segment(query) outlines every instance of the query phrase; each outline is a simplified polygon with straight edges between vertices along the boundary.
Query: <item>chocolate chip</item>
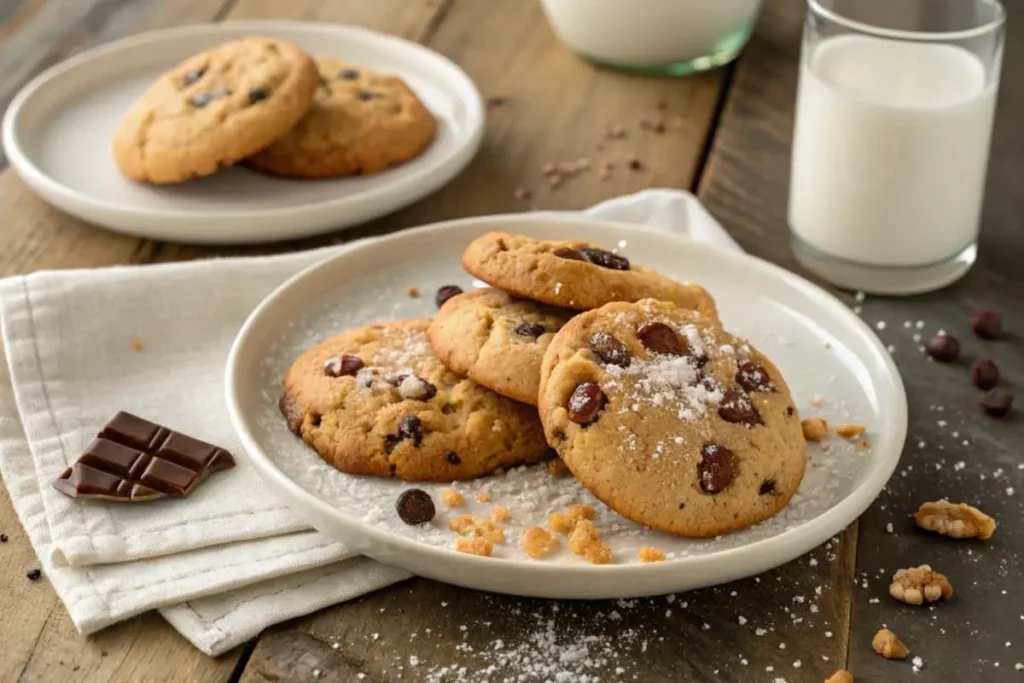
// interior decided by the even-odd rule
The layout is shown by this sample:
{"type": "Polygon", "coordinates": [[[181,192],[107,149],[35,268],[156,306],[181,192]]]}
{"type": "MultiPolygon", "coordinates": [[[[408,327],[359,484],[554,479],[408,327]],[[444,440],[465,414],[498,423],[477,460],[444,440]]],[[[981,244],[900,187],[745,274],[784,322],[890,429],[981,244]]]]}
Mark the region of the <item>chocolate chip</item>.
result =
{"type": "Polygon", "coordinates": [[[680,502],[682,503],[679,503],[678,509],[681,510],[685,509],[686,505],[686,503],[684,502],[680,502]]]}
{"type": "Polygon", "coordinates": [[[554,255],[560,258],[579,261],[586,261],[585,257],[576,249],[568,247],[562,247],[553,252],[554,255]]]}
{"type": "Polygon", "coordinates": [[[193,84],[201,78],[206,73],[207,69],[206,67],[202,67],[202,68],[186,72],[183,78],[183,85],[185,86],[193,84]]]}
{"type": "Polygon", "coordinates": [[[979,388],[985,390],[991,389],[997,385],[999,380],[999,372],[997,366],[990,358],[983,357],[975,360],[970,369],[970,374],[972,383],[979,388]]]}
{"type": "Polygon", "coordinates": [[[648,321],[638,326],[636,334],[642,345],[648,350],[654,353],[674,355],[682,355],[688,351],[688,343],[670,326],[664,323],[655,321],[648,321]]]}
{"type": "Polygon", "coordinates": [[[435,506],[429,494],[422,490],[413,488],[402,492],[397,499],[395,506],[397,512],[402,521],[409,525],[419,525],[427,523],[434,519],[436,512],[435,506]]]}
{"type": "Polygon", "coordinates": [[[536,339],[547,331],[542,324],[527,322],[521,322],[513,328],[513,332],[517,335],[523,337],[536,339]]]}
{"type": "Polygon", "coordinates": [[[600,359],[604,363],[621,367],[629,367],[631,360],[631,356],[624,344],[612,335],[606,332],[597,332],[591,338],[589,344],[590,350],[596,354],[600,359]]]}
{"type": "Polygon", "coordinates": [[[0,533],[0,543],[7,543],[9,539],[7,534],[0,533]]]}
{"type": "Polygon", "coordinates": [[[725,446],[711,443],[702,447],[702,459],[698,466],[698,476],[701,489],[708,494],[717,494],[729,486],[735,477],[736,458],[734,452],[725,446]]]}
{"type": "Polygon", "coordinates": [[[946,334],[939,334],[928,341],[925,346],[927,353],[933,358],[941,362],[950,362],[956,359],[960,352],[960,344],[956,338],[946,334]]]}
{"type": "Polygon", "coordinates": [[[324,372],[327,376],[335,378],[343,376],[354,376],[358,371],[364,367],[364,362],[357,356],[345,354],[340,356],[336,356],[329,359],[324,363],[324,372]]]}
{"type": "Polygon", "coordinates": [[[26,576],[29,580],[33,581],[38,580],[41,576],[41,569],[33,569],[26,572],[26,576]]]}
{"type": "Polygon", "coordinates": [[[735,380],[741,387],[748,391],[769,392],[774,392],[776,388],[762,364],[749,360],[740,364],[738,370],[735,380]]]}
{"type": "Polygon", "coordinates": [[[249,104],[253,104],[267,99],[271,95],[271,90],[266,87],[260,87],[249,90],[248,94],[249,104]]]}
{"type": "Polygon", "coordinates": [[[509,103],[509,98],[501,96],[494,96],[486,98],[486,106],[489,108],[494,108],[503,106],[509,103]]]}
{"type": "Polygon", "coordinates": [[[412,439],[414,446],[419,447],[422,441],[422,422],[414,415],[410,414],[403,418],[399,425],[399,436],[406,439],[412,439]]]}
{"type": "Polygon", "coordinates": [[[584,259],[590,263],[608,269],[626,271],[630,269],[630,263],[626,258],[601,249],[586,247],[579,247],[578,252],[583,255],[584,259]]]}
{"type": "Polygon", "coordinates": [[[596,383],[586,382],[578,386],[569,399],[568,404],[569,419],[578,424],[586,425],[594,421],[606,401],[606,396],[596,383]]]}
{"type": "Polygon", "coordinates": [[[1000,335],[1002,328],[1002,323],[1001,316],[996,312],[989,310],[981,310],[972,317],[971,324],[972,329],[978,337],[985,339],[992,339],[1000,335]]]}
{"type": "Polygon", "coordinates": [[[721,418],[729,423],[742,424],[748,428],[752,428],[763,423],[758,411],[746,394],[736,389],[729,389],[725,394],[717,412],[721,418]]]}
{"type": "Polygon", "coordinates": [[[456,452],[452,451],[453,452],[448,452],[445,456],[445,460],[451,465],[456,466],[460,465],[462,461],[460,457],[456,452]]]}
{"type": "Polygon", "coordinates": [[[765,495],[772,494],[775,492],[775,488],[776,482],[772,479],[765,479],[762,483],[759,489],[759,495],[765,495]]]}
{"type": "Polygon", "coordinates": [[[397,383],[398,393],[404,399],[425,401],[434,397],[437,392],[436,386],[426,380],[415,375],[406,375],[397,383]]]}
{"type": "Polygon", "coordinates": [[[997,387],[989,390],[984,394],[980,402],[983,409],[990,415],[994,417],[1004,417],[1009,413],[1012,407],[1014,399],[1014,394],[1011,390],[1001,387],[997,387]]]}
{"type": "Polygon", "coordinates": [[[358,91],[356,97],[361,101],[368,101],[379,97],[378,93],[367,91],[358,91]]]}
{"type": "MultiPolygon", "coordinates": [[[[397,435],[387,435],[385,438],[385,453],[389,455],[393,452],[394,448],[401,442],[402,438],[397,435]]],[[[392,469],[392,474],[394,471],[392,469]]]]}
{"type": "Polygon", "coordinates": [[[344,80],[355,80],[359,78],[360,74],[359,70],[351,69],[343,69],[338,72],[338,78],[344,80]]]}
{"type": "Polygon", "coordinates": [[[312,427],[317,428],[319,427],[322,421],[322,416],[317,413],[310,413],[310,422],[312,427]]]}
{"type": "Polygon", "coordinates": [[[463,289],[456,285],[443,285],[437,291],[435,297],[435,301],[438,308],[442,307],[448,300],[457,295],[463,293],[463,289]]]}
{"type": "Polygon", "coordinates": [[[198,108],[202,108],[214,101],[225,97],[229,94],[227,90],[223,88],[219,88],[215,90],[197,93],[191,97],[189,101],[192,106],[198,108]]]}
{"type": "Polygon", "coordinates": [[[795,409],[793,406],[787,406],[786,411],[787,416],[791,417],[794,415],[795,409]]]}

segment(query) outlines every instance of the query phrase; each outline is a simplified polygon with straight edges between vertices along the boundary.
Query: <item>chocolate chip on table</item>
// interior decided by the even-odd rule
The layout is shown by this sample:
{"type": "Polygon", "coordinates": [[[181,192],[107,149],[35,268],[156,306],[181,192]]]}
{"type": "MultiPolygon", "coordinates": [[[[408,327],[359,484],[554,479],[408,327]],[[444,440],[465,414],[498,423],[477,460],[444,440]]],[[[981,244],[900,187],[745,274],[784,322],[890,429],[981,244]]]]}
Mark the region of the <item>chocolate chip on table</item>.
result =
{"type": "Polygon", "coordinates": [[[351,69],[343,69],[338,72],[338,78],[345,80],[355,80],[359,78],[360,74],[359,70],[351,69]]]}
{"type": "Polygon", "coordinates": [[[735,380],[742,388],[748,391],[766,392],[767,393],[774,392],[776,388],[763,365],[754,361],[749,360],[740,364],[738,370],[735,380]]]}
{"type": "Polygon", "coordinates": [[[397,385],[399,395],[405,399],[426,401],[434,397],[437,392],[436,386],[426,380],[415,375],[405,375],[397,385]]]}
{"type": "Polygon", "coordinates": [[[527,322],[523,322],[518,324],[513,328],[513,332],[517,335],[523,337],[535,339],[542,335],[546,332],[544,326],[538,323],[527,322]]]}
{"type": "Polygon", "coordinates": [[[673,355],[683,355],[689,350],[687,341],[683,338],[670,326],[664,323],[655,321],[648,321],[638,326],[636,334],[642,345],[648,350],[654,353],[673,355]]]}
{"type": "Polygon", "coordinates": [[[354,376],[358,371],[364,367],[364,362],[357,356],[345,354],[329,358],[324,364],[324,373],[328,376],[334,378],[345,376],[354,376]]]}
{"type": "Polygon", "coordinates": [[[729,389],[725,394],[719,406],[718,413],[723,420],[730,423],[741,424],[748,428],[752,428],[763,423],[759,413],[746,394],[736,389],[729,389]]]}
{"type": "Polygon", "coordinates": [[[248,98],[250,105],[267,99],[271,95],[271,90],[266,87],[259,87],[250,90],[248,93],[248,98]]]}
{"type": "Polygon", "coordinates": [[[775,488],[776,482],[772,479],[765,479],[762,483],[759,489],[759,495],[766,495],[775,493],[775,488]]]}
{"type": "Polygon", "coordinates": [[[698,465],[698,478],[701,489],[708,494],[715,494],[719,493],[729,486],[735,477],[736,459],[732,450],[723,445],[711,443],[702,447],[702,459],[698,465]]]}
{"type": "Polygon", "coordinates": [[[600,359],[604,363],[621,367],[629,367],[631,360],[631,356],[624,344],[612,335],[606,332],[597,332],[591,338],[589,344],[590,350],[596,354],[600,359]]]}
{"type": "Polygon", "coordinates": [[[606,401],[606,396],[597,384],[592,382],[585,382],[577,387],[569,399],[568,404],[569,419],[578,424],[586,425],[594,421],[606,401]]]}
{"type": "Polygon", "coordinates": [[[960,352],[960,346],[959,342],[955,337],[945,334],[938,334],[927,342],[925,346],[927,354],[939,362],[951,362],[957,358],[960,352]]]}
{"type": "Polygon", "coordinates": [[[414,488],[403,491],[398,497],[395,505],[396,511],[403,522],[409,525],[419,525],[427,523],[434,519],[437,511],[430,495],[423,490],[414,488]]]}
{"type": "Polygon", "coordinates": [[[460,456],[456,452],[452,451],[447,453],[445,456],[445,461],[454,466],[459,466],[462,462],[460,456]]]}
{"type": "Polygon", "coordinates": [[[41,576],[41,570],[37,568],[36,569],[32,569],[26,572],[26,576],[29,580],[33,581],[38,580],[41,576]]]}
{"type": "Polygon", "coordinates": [[[972,317],[971,324],[972,329],[978,337],[985,339],[992,339],[1000,335],[1002,328],[1002,323],[1001,316],[996,312],[989,310],[981,310],[972,317]]]}
{"type": "Polygon", "coordinates": [[[435,296],[435,301],[438,308],[441,308],[448,300],[457,295],[463,293],[463,289],[456,285],[444,285],[439,288],[435,296]]]}
{"type": "Polygon", "coordinates": [[[985,357],[976,359],[970,369],[971,382],[977,387],[984,390],[990,389],[996,386],[999,380],[999,373],[998,368],[992,359],[985,357]]]}
{"type": "Polygon", "coordinates": [[[186,72],[182,81],[184,86],[191,85],[203,77],[207,70],[206,66],[198,69],[186,72]]]}
{"type": "Polygon", "coordinates": [[[586,247],[581,247],[576,250],[582,254],[585,260],[590,263],[608,269],[626,271],[630,269],[630,262],[626,258],[601,249],[586,247]]]}
{"type": "Polygon", "coordinates": [[[1009,413],[1012,407],[1014,399],[1014,394],[1011,390],[1001,387],[997,387],[988,390],[982,397],[980,404],[986,413],[994,417],[1004,417],[1009,413]]]}
{"type": "Polygon", "coordinates": [[[576,249],[569,247],[563,247],[555,250],[552,254],[558,257],[571,260],[582,261],[586,261],[585,257],[576,249]]]}

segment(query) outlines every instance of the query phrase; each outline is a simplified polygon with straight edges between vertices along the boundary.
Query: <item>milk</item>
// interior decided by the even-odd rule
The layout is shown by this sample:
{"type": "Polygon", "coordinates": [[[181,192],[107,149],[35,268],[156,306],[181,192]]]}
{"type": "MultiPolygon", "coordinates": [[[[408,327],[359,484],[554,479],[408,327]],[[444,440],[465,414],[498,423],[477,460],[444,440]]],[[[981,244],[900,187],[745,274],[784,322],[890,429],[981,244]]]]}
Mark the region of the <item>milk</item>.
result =
{"type": "Polygon", "coordinates": [[[971,53],[953,45],[905,42],[850,35],[825,39],[803,61],[798,97],[789,206],[789,223],[796,236],[821,251],[842,259],[878,266],[918,266],[945,261],[973,244],[978,234],[995,101],[995,87],[986,84],[985,65],[971,53]]]}
{"type": "Polygon", "coordinates": [[[727,50],[738,50],[746,40],[761,0],[541,0],[544,10],[560,38],[576,52],[599,61],[618,65],[641,67],[662,65],[692,60],[727,50]]]}

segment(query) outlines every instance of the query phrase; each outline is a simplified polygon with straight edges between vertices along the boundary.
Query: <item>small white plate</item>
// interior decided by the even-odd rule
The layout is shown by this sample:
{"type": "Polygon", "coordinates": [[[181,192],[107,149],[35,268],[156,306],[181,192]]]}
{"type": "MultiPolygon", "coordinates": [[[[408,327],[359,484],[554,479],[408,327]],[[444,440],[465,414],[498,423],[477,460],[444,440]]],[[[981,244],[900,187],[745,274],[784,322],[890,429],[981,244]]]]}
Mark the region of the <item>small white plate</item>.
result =
{"type": "Polygon", "coordinates": [[[440,188],[465,167],[479,149],[484,129],[484,106],[476,86],[462,70],[442,55],[409,41],[354,27],[329,24],[277,21],[242,21],[219,24],[206,24],[146,33],[89,50],[40,74],[17,95],[4,116],[2,130],[3,146],[12,167],[43,199],[78,218],[121,232],[154,239],[215,244],[246,243],[298,238],[358,224],[399,209],[440,188]],[[293,180],[270,177],[238,166],[207,177],[176,185],[158,186],[134,182],[118,172],[110,148],[111,136],[133,100],[159,75],[187,57],[222,42],[254,34],[289,40],[314,55],[331,56],[404,77],[440,122],[437,139],[421,156],[402,165],[371,176],[318,180],[293,180]]]}
{"type": "Polygon", "coordinates": [[[579,218],[519,215],[467,219],[421,228],[359,245],[300,273],[268,297],[246,321],[231,351],[226,372],[226,396],[231,417],[246,451],[268,485],[314,527],[339,538],[356,551],[423,576],[478,589],[539,597],[604,598],[659,594],[721,583],[762,572],[809,551],[846,527],[875,499],[898,463],[907,428],[906,402],[901,380],[886,350],[863,322],[831,295],[793,274],[750,256],[720,251],[651,229],[579,218]],[[864,450],[842,439],[833,439],[829,452],[812,447],[808,472],[794,500],[780,515],[754,527],[717,539],[691,540],[648,530],[622,518],[596,500],[571,478],[556,479],[540,466],[455,485],[465,495],[466,507],[450,512],[440,502],[441,484],[418,484],[438,501],[438,517],[425,528],[403,525],[394,511],[395,498],[408,485],[400,481],[348,475],[335,471],[289,431],[277,408],[283,375],[299,352],[343,329],[374,321],[431,316],[434,312],[433,293],[443,283],[470,287],[473,279],[459,268],[464,245],[490,229],[517,232],[549,239],[584,238],[599,244],[614,245],[634,262],[706,286],[717,301],[725,326],[752,341],[782,368],[802,413],[867,425],[872,447],[864,450]],[[615,564],[591,566],[564,548],[552,559],[530,560],[519,546],[525,527],[546,524],[547,514],[581,501],[597,508],[596,524],[615,554],[615,564]],[[504,525],[507,540],[490,559],[456,553],[447,524],[453,514],[486,514],[494,504],[508,507],[512,516],[504,525]],[[670,559],[661,563],[639,564],[636,549],[647,545],[659,547],[670,559]],[[813,408],[808,403],[817,394],[828,398],[827,404],[813,408]],[[477,503],[478,492],[487,492],[492,503],[477,503]],[[408,288],[417,287],[423,296],[410,299],[408,288]]]}

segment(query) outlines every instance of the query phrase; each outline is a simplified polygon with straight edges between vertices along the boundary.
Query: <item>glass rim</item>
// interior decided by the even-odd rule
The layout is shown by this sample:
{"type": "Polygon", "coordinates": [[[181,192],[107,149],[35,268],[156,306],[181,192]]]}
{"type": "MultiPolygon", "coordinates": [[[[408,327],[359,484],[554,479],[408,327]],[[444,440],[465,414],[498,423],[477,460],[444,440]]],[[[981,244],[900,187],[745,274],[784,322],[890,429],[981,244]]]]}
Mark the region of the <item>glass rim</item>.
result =
{"type": "Polygon", "coordinates": [[[995,8],[996,16],[993,20],[973,28],[954,31],[916,31],[887,28],[854,20],[822,5],[821,0],[807,0],[808,7],[816,14],[845,27],[871,36],[917,41],[950,41],[974,38],[996,31],[1006,23],[1007,12],[1000,0],[976,0],[995,8]]]}

